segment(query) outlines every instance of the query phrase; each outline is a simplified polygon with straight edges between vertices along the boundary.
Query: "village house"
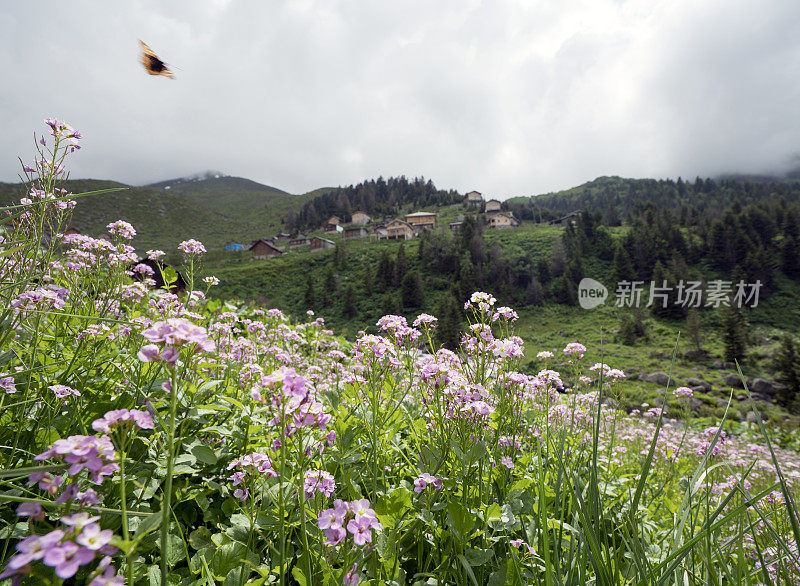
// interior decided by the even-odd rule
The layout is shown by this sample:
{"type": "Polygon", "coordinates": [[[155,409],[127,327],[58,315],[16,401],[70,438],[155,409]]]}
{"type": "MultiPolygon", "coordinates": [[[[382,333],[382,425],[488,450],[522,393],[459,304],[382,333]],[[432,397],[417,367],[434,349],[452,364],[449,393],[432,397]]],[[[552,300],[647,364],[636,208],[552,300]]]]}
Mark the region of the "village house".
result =
{"type": "Polygon", "coordinates": [[[581,213],[581,209],[570,213],[562,217],[557,219],[550,222],[551,225],[561,226],[565,226],[568,224],[574,224],[577,222],[578,218],[581,213]]]}
{"type": "Polygon", "coordinates": [[[449,228],[453,233],[457,233],[460,232],[461,227],[463,223],[462,221],[458,221],[456,222],[452,222],[448,224],[449,228]]]}
{"type": "Polygon", "coordinates": [[[487,224],[489,228],[507,228],[516,227],[520,224],[519,220],[509,213],[498,212],[490,215],[487,219],[487,224]]]}
{"type": "Polygon", "coordinates": [[[336,247],[333,241],[317,236],[315,236],[310,239],[310,250],[314,252],[332,248],[336,247]]]}
{"type": "Polygon", "coordinates": [[[288,242],[288,248],[291,249],[299,248],[304,246],[309,245],[309,240],[304,234],[298,233],[293,239],[288,242]]]}
{"type": "Polygon", "coordinates": [[[485,213],[489,214],[499,212],[501,211],[501,202],[495,199],[491,199],[486,202],[485,207],[485,213]]]}
{"type": "Polygon", "coordinates": [[[361,225],[366,225],[370,223],[372,219],[369,215],[362,211],[357,211],[352,214],[351,220],[352,224],[361,225]]]}
{"type": "Polygon", "coordinates": [[[259,239],[250,246],[248,250],[253,252],[253,259],[266,259],[275,256],[280,256],[284,252],[270,241],[266,239],[259,239]]]}
{"type": "Polygon", "coordinates": [[[386,224],[384,227],[380,227],[376,229],[375,233],[379,239],[394,239],[409,240],[415,237],[416,233],[414,227],[406,221],[395,219],[386,224]]]}
{"type": "Polygon", "coordinates": [[[431,212],[417,212],[410,214],[405,215],[405,221],[416,228],[431,229],[436,229],[436,222],[437,218],[435,213],[431,212]]]}
{"type": "Polygon", "coordinates": [[[324,225],[324,232],[333,232],[337,230],[337,227],[341,225],[341,219],[337,216],[333,215],[327,220],[324,225]]]}
{"type": "Polygon", "coordinates": [[[292,239],[291,234],[285,233],[281,233],[276,236],[276,237],[270,239],[275,243],[285,242],[292,239]]]}
{"type": "Polygon", "coordinates": [[[347,240],[363,238],[368,236],[369,234],[368,230],[364,227],[360,225],[356,226],[348,226],[344,228],[342,235],[343,240],[347,240]]]}
{"type": "Polygon", "coordinates": [[[476,191],[469,191],[464,197],[464,203],[469,206],[475,206],[479,207],[484,203],[484,199],[481,193],[476,191]]]}

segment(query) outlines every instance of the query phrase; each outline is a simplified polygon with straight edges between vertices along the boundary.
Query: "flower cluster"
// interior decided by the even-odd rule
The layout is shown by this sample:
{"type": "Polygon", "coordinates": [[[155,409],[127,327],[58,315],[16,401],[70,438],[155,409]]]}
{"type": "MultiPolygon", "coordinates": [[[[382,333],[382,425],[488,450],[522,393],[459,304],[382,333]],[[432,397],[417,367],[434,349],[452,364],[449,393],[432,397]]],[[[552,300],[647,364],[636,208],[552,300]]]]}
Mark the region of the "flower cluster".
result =
{"type": "Polygon", "coordinates": [[[471,295],[470,300],[465,303],[464,308],[466,310],[471,309],[475,306],[482,312],[488,312],[496,302],[496,300],[491,294],[483,292],[475,292],[471,295]]]}
{"type": "Polygon", "coordinates": [[[430,486],[437,490],[442,489],[442,483],[440,479],[427,473],[423,473],[414,480],[414,491],[421,494],[428,486],[430,486]]]}
{"type": "Polygon", "coordinates": [[[104,433],[111,433],[113,429],[122,428],[129,428],[135,426],[141,429],[154,429],[154,424],[152,416],[149,412],[140,410],[119,409],[106,412],[103,418],[100,418],[93,421],[92,428],[96,431],[104,433]]]}
{"type": "Polygon", "coordinates": [[[381,532],[383,527],[378,521],[374,510],[370,506],[369,499],[364,499],[346,502],[336,498],[333,508],[321,511],[317,521],[318,527],[325,532],[325,544],[329,546],[335,546],[343,543],[348,534],[352,536],[353,542],[360,547],[373,541],[373,530],[377,533],[381,532]]]}
{"type": "Polygon", "coordinates": [[[584,354],[587,350],[585,346],[581,344],[576,342],[572,342],[567,344],[563,351],[564,355],[570,359],[570,361],[576,357],[579,359],[583,358],[584,354]]]}
{"type": "Polygon", "coordinates": [[[202,243],[194,239],[190,239],[180,243],[178,247],[180,251],[188,255],[201,254],[205,253],[206,249],[202,243]]]}
{"type": "Polygon", "coordinates": [[[55,574],[63,580],[72,578],[81,566],[85,566],[95,560],[97,556],[104,556],[97,568],[92,574],[91,586],[98,586],[102,584],[124,584],[124,580],[111,565],[111,556],[117,552],[117,548],[110,545],[113,535],[111,530],[102,530],[98,522],[100,516],[90,516],[85,511],[60,518],[63,528],[55,529],[44,535],[32,535],[19,542],[16,546],[17,554],[11,557],[0,578],[15,577],[15,583],[24,576],[31,573],[33,562],[40,561],[46,566],[54,568],[55,574]]]}
{"type": "Polygon", "coordinates": [[[317,492],[328,498],[333,495],[336,485],[334,478],[331,474],[323,470],[309,470],[304,473],[304,491],[307,499],[312,499],[317,492]]]}
{"type": "Polygon", "coordinates": [[[154,323],[141,334],[152,343],[141,348],[138,354],[139,359],[145,362],[152,362],[163,360],[172,366],[176,363],[180,354],[180,347],[188,343],[197,345],[196,351],[211,352],[216,348],[214,341],[209,339],[206,329],[196,325],[184,318],[171,318],[154,323]]]}
{"type": "MultiPolygon", "coordinates": [[[[77,435],[56,440],[49,449],[36,456],[34,460],[40,461],[49,459],[62,460],[70,464],[68,474],[73,477],[85,469],[88,470],[91,480],[97,484],[101,483],[104,476],[111,476],[120,467],[116,463],[117,457],[111,439],[107,436],[90,436],[77,435]]],[[[32,480],[34,475],[30,475],[32,480]]]]}
{"type": "Polygon", "coordinates": [[[673,396],[677,398],[693,398],[694,394],[692,389],[687,387],[677,387],[673,392],[673,396]]]}
{"type": "MultiPolygon", "coordinates": [[[[274,469],[271,458],[265,453],[254,452],[234,460],[228,466],[226,470],[239,469],[229,477],[235,487],[244,482],[248,474],[252,474],[258,477],[273,478],[278,476],[274,469]]],[[[246,500],[249,495],[249,488],[245,487],[234,490],[234,496],[242,501],[246,500]]]]}
{"type": "Polygon", "coordinates": [[[136,235],[136,231],[131,224],[122,220],[118,220],[107,225],[106,227],[109,233],[113,235],[118,235],[123,238],[130,240],[136,235]]]}
{"type": "Polygon", "coordinates": [[[57,384],[48,386],[48,388],[54,393],[57,398],[65,398],[71,396],[81,396],[80,392],[68,386],[64,385],[57,384]]]}
{"type": "Polygon", "coordinates": [[[399,345],[410,344],[417,340],[421,335],[420,331],[414,328],[408,326],[406,318],[398,315],[385,315],[378,320],[377,325],[380,331],[391,333],[399,345]]]}

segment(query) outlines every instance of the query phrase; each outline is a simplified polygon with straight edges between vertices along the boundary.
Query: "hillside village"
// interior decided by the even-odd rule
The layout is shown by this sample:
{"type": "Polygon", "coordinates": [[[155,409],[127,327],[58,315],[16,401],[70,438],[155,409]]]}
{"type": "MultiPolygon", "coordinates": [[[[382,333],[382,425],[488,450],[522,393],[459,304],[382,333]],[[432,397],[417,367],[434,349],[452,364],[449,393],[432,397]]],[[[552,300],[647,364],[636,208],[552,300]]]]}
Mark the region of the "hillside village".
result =
{"type": "MultiPolygon", "coordinates": [[[[442,227],[440,220],[446,214],[428,211],[414,211],[400,217],[384,218],[376,220],[364,211],[354,211],[348,220],[335,215],[330,216],[319,229],[320,235],[309,235],[302,232],[284,233],[254,241],[246,249],[253,253],[253,259],[264,259],[279,256],[291,250],[304,249],[314,252],[334,248],[337,244],[331,238],[339,234],[341,241],[369,238],[375,240],[409,240],[419,237],[425,230],[432,230],[442,227]]],[[[464,212],[483,215],[485,227],[499,229],[514,228],[520,226],[520,220],[516,218],[512,212],[504,209],[502,202],[496,199],[485,200],[479,191],[471,191],[464,196],[462,205],[464,212]]],[[[455,221],[446,222],[447,228],[454,233],[460,230],[464,217],[464,213],[456,215],[455,221]]],[[[240,244],[229,244],[225,247],[227,251],[242,251],[246,248],[240,244]]]]}

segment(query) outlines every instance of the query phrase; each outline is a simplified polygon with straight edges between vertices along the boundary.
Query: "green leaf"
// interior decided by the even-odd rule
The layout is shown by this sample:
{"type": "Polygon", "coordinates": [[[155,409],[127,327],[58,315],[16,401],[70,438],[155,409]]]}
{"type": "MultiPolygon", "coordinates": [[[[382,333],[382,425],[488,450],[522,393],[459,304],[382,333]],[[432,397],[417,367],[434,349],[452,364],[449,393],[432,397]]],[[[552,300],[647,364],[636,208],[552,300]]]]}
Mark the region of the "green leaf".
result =
{"type": "Polygon", "coordinates": [[[162,514],[160,511],[151,514],[146,517],[140,522],[135,531],[133,536],[135,540],[139,540],[151,532],[159,528],[161,524],[162,514]]]}
{"type": "Polygon", "coordinates": [[[464,507],[460,501],[452,500],[447,504],[448,514],[448,524],[459,540],[465,541],[475,524],[475,517],[464,507]]]}
{"type": "Polygon", "coordinates": [[[196,445],[191,450],[191,454],[198,460],[203,463],[211,465],[216,464],[218,460],[218,458],[214,452],[208,447],[204,445],[196,445]]]}
{"type": "Polygon", "coordinates": [[[301,586],[306,586],[307,582],[306,578],[301,569],[297,566],[292,568],[292,575],[297,582],[301,586]]]}
{"type": "Polygon", "coordinates": [[[470,548],[465,551],[465,557],[469,563],[469,565],[474,567],[483,565],[494,557],[494,551],[491,549],[476,549],[470,548]]]}
{"type": "Polygon", "coordinates": [[[220,577],[227,576],[232,570],[240,565],[243,561],[248,560],[254,563],[258,563],[258,558],[253,552],[249,551],[246,545],[238,542],[231,542],[223,545],[216,550],[209,561],[209,566],[215,577],[220,577]]]}

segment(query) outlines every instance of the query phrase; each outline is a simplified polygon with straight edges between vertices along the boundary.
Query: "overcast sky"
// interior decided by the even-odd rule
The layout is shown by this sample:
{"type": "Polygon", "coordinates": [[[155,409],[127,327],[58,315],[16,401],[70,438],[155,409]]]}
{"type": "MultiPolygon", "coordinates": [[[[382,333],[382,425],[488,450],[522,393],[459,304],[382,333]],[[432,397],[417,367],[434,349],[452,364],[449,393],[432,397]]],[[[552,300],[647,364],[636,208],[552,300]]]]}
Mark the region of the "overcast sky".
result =
{"type": "Polygon", "coordinates": [[[137,185],[214,168],[294,192],[401,174],[431,178],[440,188],[475,189],[499,198],[568,188],[603,174],[642,177],[711,176],[726,171],[755,172],[788,168],[800,153],[800,0],[551,0],[525,1],[419,0],[300,0],[285,2],[254,0],[4,2],[0,8],[0,124],[5,135],[0,160],[0,180],[16,180],[19,156],[31,157],[33,131],[41,131],[44,116],[61,116],[84,134],[84,147],[70,162],[72,177],[113,178],[137,185]],[[174,69],[176,80],[146,75],[139,62],[139,37],[174,69]]]}

